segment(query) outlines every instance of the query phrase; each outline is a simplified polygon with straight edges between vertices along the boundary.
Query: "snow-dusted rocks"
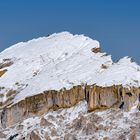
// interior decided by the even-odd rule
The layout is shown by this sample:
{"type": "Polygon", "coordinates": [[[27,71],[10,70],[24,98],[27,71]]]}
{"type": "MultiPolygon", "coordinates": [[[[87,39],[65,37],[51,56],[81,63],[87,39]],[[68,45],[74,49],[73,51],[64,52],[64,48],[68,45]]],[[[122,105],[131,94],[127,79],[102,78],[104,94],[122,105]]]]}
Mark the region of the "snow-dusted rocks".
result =
{"type": "Polygon", "coordinates": [[[123,139],[134,140],[133,138],[140,140],[140,111],[139,113],[135,106],[128,112],[124,112],[121,110],[116,108],[112,109],[96,111],[89,113],[87,111],[87,103],[84,101],[77,104],[77,105],[67,109],[61,109],[57,111],[51,111],[51,110],[47,113],[39,117],[31,117],[21,122],[10,128],[8,128],[2,131],[0,137],[2,140],[6,140],[12,136],[16,136],[15,139],[20,140],[24,139],[29,140],[34,137],[34,138],[38,138],[42,140],[54,140],[59,139],[61,140],[68,139],[87,140],[91,139],[106,140],[111,140],[116,139],[114,140],[123,139]]]}

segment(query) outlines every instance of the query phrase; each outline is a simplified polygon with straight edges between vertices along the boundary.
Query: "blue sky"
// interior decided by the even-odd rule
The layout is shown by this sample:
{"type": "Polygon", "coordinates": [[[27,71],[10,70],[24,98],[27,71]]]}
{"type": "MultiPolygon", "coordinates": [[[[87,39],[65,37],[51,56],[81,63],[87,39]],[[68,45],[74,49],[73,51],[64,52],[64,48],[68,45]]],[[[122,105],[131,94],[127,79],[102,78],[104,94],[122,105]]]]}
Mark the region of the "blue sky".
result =
{"type": "Polygon", "coordinates": [[[118,59],[126,55],[132,57],[140,64],[140,0],[1,0],[0,3],[0,51],[12,45],[21,41],[25,41],[42,36],[45,36],[50,33],[65,31],[68,31],[74,34],[84,34],[92,38],[98,40],[101,44],[101,48],[109,54],[113,54],[113,59],[118,59]]]}

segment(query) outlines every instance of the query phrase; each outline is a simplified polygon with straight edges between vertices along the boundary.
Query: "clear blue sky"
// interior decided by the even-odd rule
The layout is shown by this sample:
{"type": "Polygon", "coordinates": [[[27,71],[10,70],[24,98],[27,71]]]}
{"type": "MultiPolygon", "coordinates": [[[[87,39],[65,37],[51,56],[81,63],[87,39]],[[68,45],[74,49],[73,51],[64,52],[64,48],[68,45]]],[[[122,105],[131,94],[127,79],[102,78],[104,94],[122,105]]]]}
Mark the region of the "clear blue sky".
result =
{"type": "Polygon", "coordinates": [[[113,54],[113,59],[118,59],[123,56],[128,55],[136,60],[140,65],[140,0],[0,0],[0,51],[16,43],[21,41],[25,41],[42,36],[45,36],[49,33],[59,32],[64,31],[68,31],[74,34],[84,34],[92,38],[97,39],[101,44],[101,48],[109,54],[113,54]]]}

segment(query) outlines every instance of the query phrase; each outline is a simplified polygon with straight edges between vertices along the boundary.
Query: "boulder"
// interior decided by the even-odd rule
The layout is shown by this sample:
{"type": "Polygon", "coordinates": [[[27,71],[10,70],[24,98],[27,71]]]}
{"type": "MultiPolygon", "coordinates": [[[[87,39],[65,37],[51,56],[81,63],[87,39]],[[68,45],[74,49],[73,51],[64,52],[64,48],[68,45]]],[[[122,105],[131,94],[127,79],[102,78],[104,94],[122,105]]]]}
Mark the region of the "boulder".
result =
{"type": "Polygon", "coordinates": [[[7,69],[3,69],[5,70],[0,70],[0,77],[2,77],[7,71],[7,69]]]}
{"type": "Polygon", "coordinates": [[[42,119],[41,117],[40,126],[48,126],[46,127],[53,125],[52,123],[47,120],[43,117],[42,119]]]}
{"type": "Polygon", "coordinates": [[[92,50],[91,51],[95,53],[99,53],[100,52],[101,54],[101,48],[92,48],[92,50]]]}
{"type": "Polygon", "coordinates": [[[38,134],[36,134],[33,130],[30,135],[30,139],[33,140],[41,140],[41,139],[38,134]]]}

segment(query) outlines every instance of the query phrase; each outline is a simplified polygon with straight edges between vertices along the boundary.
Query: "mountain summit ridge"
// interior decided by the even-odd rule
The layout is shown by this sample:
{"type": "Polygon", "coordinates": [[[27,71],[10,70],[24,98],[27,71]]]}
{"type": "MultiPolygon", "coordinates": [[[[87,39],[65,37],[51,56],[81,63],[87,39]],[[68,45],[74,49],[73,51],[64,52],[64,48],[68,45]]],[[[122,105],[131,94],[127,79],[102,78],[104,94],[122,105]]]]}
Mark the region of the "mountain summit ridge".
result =
{"type": "Polygon", "coordinates": [[[10,47],[0,53],[0,140],[15,139],[19,140],[23,139],[32,140],[50,140],[61,139],[59,140],[92,139],[127,139],[135,137],[140,138],[139,131],[140,117],[139,119],[140,99],[140,66],[134,62],[127,56],[123,57],[117,62],[113,62],[110,55],[108,55],[101,50],[99,42],[83,35],[73,35],[68,32],[62,32],[60,33],[56,33],[49,36],[31,40],[26,42],[21,42],[10,47]]]}
{"type": "Polygon", "coordinates": [[[103,86],[121,85],[128,86],[133,86],[140,87],[140,71],[139,73],[140,67],[135,63],[130,61],[129,57],[125,57],[121,59],[117,63],[113,63],[111,56],[101,52],[93,52],[92,49],[95,48],[100,48],[99,42],[83,35],[73,35],[68,32],[62,32],[60,33],[55,33],[49,36],[31,40],[23,43],[23,42],[16,44],[0,53],[0,62],[4,64],[3,60],[9,59],[9,61],[13,64],[8,67],[2,69],[2,70],[6,69],[6,72],[0,78],[1,87],[13,90],[18,90],[18,94],[14,97],[16,102],[25,98],[25,97],[40,93],[46,90],[59,90],[63,88],[69,89],[76,85],[85,84],[103,86]]]}

